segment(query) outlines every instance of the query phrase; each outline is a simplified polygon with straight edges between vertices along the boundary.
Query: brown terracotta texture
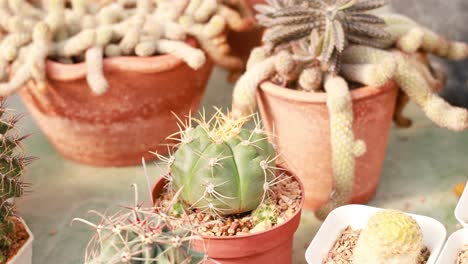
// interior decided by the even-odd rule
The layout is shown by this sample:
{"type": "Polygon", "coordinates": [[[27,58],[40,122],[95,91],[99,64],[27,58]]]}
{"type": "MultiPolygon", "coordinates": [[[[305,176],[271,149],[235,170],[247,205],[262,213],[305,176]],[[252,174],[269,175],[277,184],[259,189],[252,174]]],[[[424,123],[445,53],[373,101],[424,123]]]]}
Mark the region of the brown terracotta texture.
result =
{"type": "Polygon", "coordinates": [[[109,90],[101,96],[94,95],[88,87],[85,75],[86,70],[84,63],[67,65],[47,61],[48,87],[44,93],[40,93],[30,84],[20,92],[22,99],[45,134],[58,151],[66,158],[86,164],[104,166],[123,166],[141,164],[142,156],[149,160],[156,158],[147,151],[157,151],[163,154],[167,152],[166,137],[178,131],[176,115],[182,117],[197,111],[212,69],[212,63],[208,62],[197,71],[191,69],[179,59],[170,55],[151,57],[118,57],[105,59],[104,64],[105,75],[109,83],[109,90]]]}
{"type": "MultiPolygon", "coordinates": [[[[243,236],[223,237],[202,236],[203,240],[194,240],[192,243],[193,248],[200,252],[206,252],[209,258],[221,264],[256,264],[271,263],[292,264],[293,236],[299,226],[304,200],[302,198],[300,208],[289,220],[266,231],[243,236]]],[[[166,184],[166,180],[161,177],[155,185],[152,192],[153,200],[156,200],[166,184]]],[[[299,179],[295,177],[299,183],[303,194],[305,188],[299,179]]],[[[213,263],[211,260],[206,263],[213,263]]]]}
{"type": "MultiPolygon", "coordinates": [[[[267,82],[262,84],[257,95],[260,113],[267,129],[276,135],[273,139],[281,156],[283,165],[300,178],[305,186],[305,208],[315,210],[327,202],[331,194],[333,183],[333,179],[331,159],[330,123],[325,93],[309,93],[287,89],[267,82]]],[[[391,82],[380,88],[363,87],[352,91],[354,118],[353,128],[356,138],[364,140],[367,145],[367,152],[356,160],[354,191],[352,203],[367,203],[375,194],[379,181],[385,156],[389,132],[391,126],[397,92],[396,86],[391,82]]]]}
{"type": "MultiPolygon", "coordinates": [[[[256,25],[253,29],[245,32],[238,32],[230,31],[228,34],[228,42],[232,48],[232,53],[246,61],[248,58],[253,48],[262,45],[262,37],[264,29],[260,25],[256,25]]],[[[247,4],[251,7],[253,13],[254,11],[253,6],[260,3],[264,3],[266,0],[246,0],[247,4]]]]}

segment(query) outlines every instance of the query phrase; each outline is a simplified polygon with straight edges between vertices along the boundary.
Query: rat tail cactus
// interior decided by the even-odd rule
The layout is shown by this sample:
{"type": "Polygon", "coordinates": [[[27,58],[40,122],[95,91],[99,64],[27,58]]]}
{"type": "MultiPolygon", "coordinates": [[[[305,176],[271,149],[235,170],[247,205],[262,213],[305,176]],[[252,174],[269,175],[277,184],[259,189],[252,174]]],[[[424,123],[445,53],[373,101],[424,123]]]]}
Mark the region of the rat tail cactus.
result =
{"type": "Polygon", "coordinates": [[[181,263],[190,264],[202,263],[208,258],[203,254],[192,250],[190,245],[193,240],[202,238],[193,233],[194,228],[186,224],[182,218],[171,217],[167,208],[154,208],[156,207],[145,208],[138,200],[138,191],[136,185],[133,185],[135,189],[135,204],[113,215],[107,215],[94,211],[89,212],[101,218],[100,223],[96,224],[84,219],[79,218],[75,218],[73,222],[80,222],[90,226],[95,230],[95,234],[92,238],[87,247],[85,259],[85,264],[118,263],[154,263],[177,264],[181,263]]]}
{"type": "Polygon", "coordinates": [[[26,137],[19,137],[16,125],[19,119],[18,117],[8,116],[7,110],[2,102],[0,108],[0,169],[1,178],[0,199],[0,263],[5,263],[8,257],[2,254],[8,251],[13,242],[15,235],[15,221],[14,223],[15,208],[14,199],[23,196],[28,185],[22,181],[22,176],[26,167],[34,158],[24,156],[21,149],[20,142],[26,137]]]}
{"type": "Polygon", "coordinates": [[[165,159],[168,164],[168,178],[173,190],[181,190],[180,199],[194,208],[220,216],[248,212],[254,210],[267,199],[271,188],[277,180],[275,161],[276,155],[273,145],[269,143],[267,135],[258,122],[252,132],[243,126],[250,117],[233,119],[219,111],[208,122],[203,116],[198,119],[189,117],[189,121],[185,123],[180,134],[180,142],[173,156],[165,159]],[[194,128],[192,124],[198,124],[194,128]]]}
{"type": "Polygon", "coordinates": [[[421,228],[413,218],[399,211],[388,210],[379,212],[372,216],[367,225],[362,231],[354,249],[353,256],[353,263],[358,264],[416,264],[423,248],[423,237],[421,228]]]}

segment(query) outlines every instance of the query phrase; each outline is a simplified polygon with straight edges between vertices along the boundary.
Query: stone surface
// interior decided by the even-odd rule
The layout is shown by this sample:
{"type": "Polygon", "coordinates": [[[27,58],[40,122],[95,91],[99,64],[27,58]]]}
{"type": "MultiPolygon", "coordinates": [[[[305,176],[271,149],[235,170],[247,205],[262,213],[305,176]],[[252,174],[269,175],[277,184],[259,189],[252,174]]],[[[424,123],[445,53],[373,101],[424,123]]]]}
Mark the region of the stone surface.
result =
{"type": "MultiPolygon", "coordinates": [[[[26,179],[33,184],[31,193],[19,202],[19,210],[31,228],[35,236],[34,251],[34,264],[82,263],[85,248],[91,234],[89,228],[78,223],[69,225],[74,217],[86,217],[87,210],[96,209],[102,211],[109,209],[114,210],[120,205],[132,204],[133,196],[130,184],[139,183],[141,200],[147,200],[148,190],[142,167],[118,168],[95,168],[81,165],[62,159],[47,141],[29,116],[24,118],[21,125],[24,132],[34,134],[26,141],[26,146],[32,155],[40,157],[30,168],[26,179]]],[[[406,113],[416,121],[414,127],[407,130],[392,129],[379,192],[370,205],[399,209],[430,216],[442,221],[452,233],[457,227],[453,212],[457,200],[451,189],[455,184],[468,178],[468,163],[464,162],[468,145],[468,132],[454,133],[435,127],[415,105],[410,105],[406,113]]],[[[228,107],[232,88],[224,81],[227,74],[216,68],[202,106],[213,112],[212,105],[228,107]]],[[[295,239],[294,263],[305,263],[304,252],[320,225],[311,212],[306,211],[303,215],[301,227],[295,239]]],[[[157,165],[150,163],[148,169],[151,181],[155,181],[160,171],[157,165]]],[[[8,105],[20,113],[26,110],[15,96],[8,105]]]]}

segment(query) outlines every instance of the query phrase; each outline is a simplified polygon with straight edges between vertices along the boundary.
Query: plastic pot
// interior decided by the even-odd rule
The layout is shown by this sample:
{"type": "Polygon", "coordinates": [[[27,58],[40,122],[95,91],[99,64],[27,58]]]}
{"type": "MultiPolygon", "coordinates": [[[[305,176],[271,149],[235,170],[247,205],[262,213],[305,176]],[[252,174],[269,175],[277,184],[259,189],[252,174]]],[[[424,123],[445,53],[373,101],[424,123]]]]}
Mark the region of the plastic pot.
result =
{"type": "Polygon", "coordinates": [[[468,228],[468,187],[465,187],[465,189],[461,197],[455,210],[455,216],[458,221],[463,227],[468,228]]]}
{"type": "Polygon", "coordinates": [[[29,236],[29,238],[17,252],[15,256],[10,259],[6,264],[32,264],[33,242],[34,238],[32,233],[29,228],[26,224],[23,219],[19,219],[20,221],[24,226],[29,236]]]}
{"type": "MultiPolygon", "coordinates": [[[[267,130],[277,136],[271,139],[277,145],[284,167],[299,177],[305,186],[305,208],[316,210],[328,201],[332,191],[333,184],[331,143],[330,136],[330,123],[328,109],[326,105],[327,93],[309,93],[284,88],[269,82],[264,82],[260,87],[257,94],[257,100],[262,118],[267,130]]],[[[353,103],[354,121],[353,129],[356,138],[364,140],[367,145],[367,152],[356,160],[354,191],[351,203],[367,203],[375,194],[379,182],[386,151],[389,133],[397,95],[397,89],[392,81],[380,88],[364,87],[351,91],[353,103]]]]}
{"type": "MultiPolygon", "coordinates": [[[[323,258],[327,255],[343,230],[350,226],[354,229],[360,229],[364,228],[372,215],[383,209],[360,205],[346,205],[338,208],[331,212],[321,227],[306,251],[306,259],[309,264],[313,264],[322,263],[323,258]]],[[[431,254],[428,260],[427,264],[435,264],[446,237],[446,230],[443,224],[432,218],[424,216],[408,214],[415,219],[422,229],[423,235],[423,243],[430,250],[431,254]]],[[[443,262],[447,264],[451,262],[443,262]]]]}
{"type": "MultiPolygon", "coordinates": [[[[123,57],[105,58],[104,63],[105,75],[109,83],[109,90],[101,96],[94,95],[88,86],[86,79],[86,68],[84,63],[66,65],[51,61],[47,61],[47,70],[48,86],[44,93],[38,93],[30,82],[20,92],[21,97],[47,138],[65,158],[86,164],[102,166],[123,166],[140,164],[142,156],[149,160],[156,158],[148,150],[157,151],[163,154],[167,152],[165,137],[178,131],[175,115],[181,117],[197,110],[205,90],[213,65],[210,60],[198,70],[194,70],[179,59],[171,55],[163,55],[151,57],[123,57]]],[[[192,39],[189,43],[195,45],[192,39]]]]}
{"type": "MultiPolygon", "coordinates": [[[[302,199],[300,208],[289,220],[266,231],[243,236],[225,237],[202,236],[202,241],[196,240],[191,243],[195,250],[202,252],[206,252],[210,259],[222,264],[250,264],[271,263],[292,264],[293,237],[299,225],[304,199],[302,199]]],[[[165,179],[160,178],[155,185],[152,192],[153,200],[156,200],[159,195],[162,191],[166,183],[165,179]]],[[[294,176],[301,186],[302,193],[304,193],[304,189],[302,184],[298,178],[294,176]]],[[[208,263],[212,263],[210,260],[208,263]]]]}
{"type": "Polygon", "coordinates": [[[463,246],[468,244],[468,229],[466,228],[457,231],[450,236],[443,249],[436,263],[439,264],[452,264],[456,263],[457,258],[460,251],[463,246]]]}

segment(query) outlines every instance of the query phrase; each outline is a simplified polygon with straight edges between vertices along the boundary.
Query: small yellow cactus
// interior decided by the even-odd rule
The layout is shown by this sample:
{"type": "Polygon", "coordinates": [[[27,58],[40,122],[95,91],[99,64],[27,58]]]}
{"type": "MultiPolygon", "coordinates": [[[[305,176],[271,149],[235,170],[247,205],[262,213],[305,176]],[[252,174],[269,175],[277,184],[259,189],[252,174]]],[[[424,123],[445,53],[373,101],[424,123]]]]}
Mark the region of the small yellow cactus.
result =
{"type": "Polygon", "coordinates": [[[423,247],[423,237],[421,228],[413,218],[401,212],[392,210],[385,210],[377,213],[371,217],[366,226],[362,231],[353,253],[353,264],[417,264],[419,256],[423,247]]]}

